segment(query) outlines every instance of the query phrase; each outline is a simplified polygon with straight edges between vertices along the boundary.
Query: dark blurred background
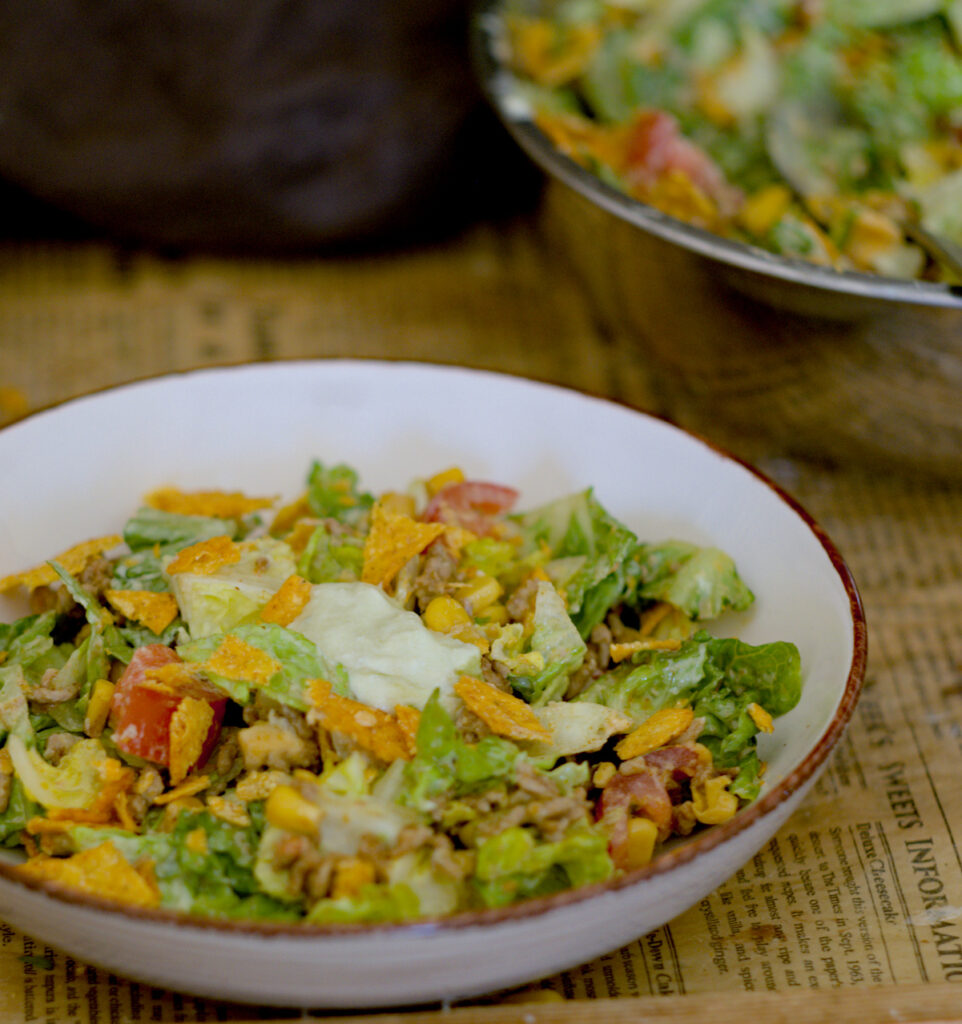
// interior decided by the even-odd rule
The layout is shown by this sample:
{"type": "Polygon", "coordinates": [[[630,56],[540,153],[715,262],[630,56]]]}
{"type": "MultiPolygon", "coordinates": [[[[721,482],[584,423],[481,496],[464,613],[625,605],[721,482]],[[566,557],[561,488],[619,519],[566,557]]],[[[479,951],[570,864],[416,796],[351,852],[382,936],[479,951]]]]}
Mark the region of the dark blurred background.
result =
{"type": "Polygon", "coordinates": [[[499,215],[530,202],[539,180],[482,100],[468,57],[469,6],[461,0],[122,0],[64,0],[48,6],[29,0],[1,0],[0,9],[0,232],[8,237],[105,234],[122,243],[162,248],[272,253],[420,240],[455,230],[469,220],[499,215]]]}

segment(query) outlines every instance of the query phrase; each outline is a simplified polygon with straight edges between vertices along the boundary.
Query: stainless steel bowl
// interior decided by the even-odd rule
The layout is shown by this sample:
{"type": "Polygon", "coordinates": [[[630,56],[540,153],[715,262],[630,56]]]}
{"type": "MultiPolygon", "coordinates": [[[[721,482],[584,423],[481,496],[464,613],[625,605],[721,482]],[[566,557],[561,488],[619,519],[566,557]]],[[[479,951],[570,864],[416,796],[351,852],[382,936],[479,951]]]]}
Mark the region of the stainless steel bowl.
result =
{"type": "Polygon", "coordinates": [[[627,329],[637,337],[640,357],[648,360],[656,390],[667,415],[741,453],[757,454],[760,439],[788,454],[879,465],[962,479],[962,288],[834,270],[783,257],[694,228],[616,190],[559,152],[534,123],[503,57],[505,51],[499,0],[489,0],[475,18],[474,57],[486,95],[518,143],[550,177],[544,213],[554,241],[563,249],[611,329],[627,329]]]}

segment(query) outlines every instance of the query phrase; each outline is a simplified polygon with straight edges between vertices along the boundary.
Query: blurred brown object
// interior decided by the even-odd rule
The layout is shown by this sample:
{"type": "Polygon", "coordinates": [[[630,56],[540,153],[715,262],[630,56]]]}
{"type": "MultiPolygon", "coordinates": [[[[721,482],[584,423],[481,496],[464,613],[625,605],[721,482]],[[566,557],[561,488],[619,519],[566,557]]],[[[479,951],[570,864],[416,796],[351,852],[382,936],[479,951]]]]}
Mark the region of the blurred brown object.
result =
{"type": "Polygon", "coordinates": [[[461,0],[249,0],[245,4],[212,0],[66,0],[54,5],[37,5],[30,0],[0,1],[0,179],[126,241],[166,246],[229,249],[288,250],[412,231],[434,231],[487,208],[494,193],[488,175],[509,174],[511,146],[480,101],[467,56],[467,13],[461,0]]]}

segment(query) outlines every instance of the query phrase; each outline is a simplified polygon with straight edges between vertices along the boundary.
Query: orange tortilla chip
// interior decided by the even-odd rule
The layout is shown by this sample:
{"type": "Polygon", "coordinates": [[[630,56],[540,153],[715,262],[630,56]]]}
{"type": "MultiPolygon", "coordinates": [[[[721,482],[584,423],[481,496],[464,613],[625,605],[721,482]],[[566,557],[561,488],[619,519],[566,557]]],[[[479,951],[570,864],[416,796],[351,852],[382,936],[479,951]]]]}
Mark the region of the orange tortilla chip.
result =
{"type": "Polygon", "coordinates": [[[172,594],[140,590],[107,590],[104,595],[109,604],[128,619],[140,623],[157,635],[161,634],[177,616],[179,610],[175,599],[172,594]]]}
{"type": "Polygon", "coordinates": [[[152,802],[156,805],[165,805],[192,796],[206,788],[210,785],[210,778],[206,775],[200,775],[180,784],[173,789],[167,791],[154,798],[152,802]]]}
{"type": "Polygon", "coordinates": [[[515,740],[551,741],[551,733],[542,725],[529,706],[522,700],[474,677],[462,676],[454,686],[455,692],[474,713],[496,734],[515,740]]]}
{"type": "Polygon", "coordinates": [[[191,767],[197,763],[214,717],[213,707],[206,701],[190,697],[184,697],[173,712],[170,723],[169,769],[171,783],[177,784],[183,781],[191,767]]]}
{"type": "Polygon", "coordinates": [[[405,705],[396,705],[395,710],[395,716],[405,740],[410,756],[415,756],[417,751],[416,742],[417,733],[420,723],[421,712],[413,707],[405,705]]]}
{"type": "Polygon", "coordinates": [[[260,613],[260,619],[265,622],[286,626],[296,619],[311,598],[311,584],[301,576],[294,574],[287,578],[278,590],[270,599],[260,613]]]}
{"type": "Polygon", "coordinates": [[[153,689],[172,694],[176,694],[191,690],[202,683],[198,667],[190,663],[177,661],[165,664],[161,666],[146,669],[144,673],[145,683],[153,689]]]}
{"type": "Polygon", "coordinates": [[[125,766],[115,758],[108,757],[96,767],[100,778],[100,788],[91,806],[79,808],[48,808],[47,817],[53,820],[69,820],[103,824],[115,819],[115,802],[118,796],[130,789],[136,778],[134,770],[125,766]]]}
{"type": "Polygon", "coordinates": [[[334,694],[326,680],[312,680],[305,689],[309,698],[314,704],[314,709],[308,713],[310,721],[318,721],[326,730],[340,733],[354,740],[358,746],[366,750],[382,761],[391,762],[400,759],[410,759],[411,755],[405,734],[397,719],[388,713],[360,702],[334,694]]]}
{"type": "Polygon", "coordinates": [[[28,878],[53,882],[97,896],[125,903],[150,907],[159,904],[159,894],[120,853],[110,840],[65,858],[41,857],[27,861],[19,867],[19,871],[28,878]]]}
{"type": "Polygon", "coordinates": [[[446,528],[443,523],[426,523],[415,520],[406,515],[391,512],[379,501],[374,505],[371,515],[371,527],[364,546],[362,576],[362,581],[373,584],[386,585],[408,561],[444,532],[446,528]]]}
{"type": "MultiPolygon", "coordinates": [[[[59,554],[50,560],[58,563],[64,570],[72,575],[79,575],[92,558],[121,544],[123,538],[118,535],[109,535],[82,542],[59,554]]],[[[39,587],[48,585],[60,579],[49,563],[46,562],[38,566],[0,579],[0,592],[9,591],[20,584],[31,591],[39,587]]]]}
{"type": "Polygon", "coordinates": [[[312,515],[312,512],[306,492],[294,501],[280,508],[277,512],[270,527],[270,533],[275,536],[279,536],[291,530],[298,521],[312,515]]]}
{"type": "Polygon", "coordinates": [[[298,521],[291,531],[284,539],[295,555],[299,555],[304,551],[316,530],[320,524],[320,520],[312,518],[306,518],[298,521]]]}
{"type": "Polygon", "coordinates": [[[168,574],[187,572],[209,575],[214,573],[223,566],[237,563],[241,556],[241,547],[223,534],[189,546],[180,551],[166,569],[168,574]]]}
{"type": "Polygon", "coordinates": [[[265,685],[283,666],[279,662],[263,651],[249,644],[232,634],[228,634],[203,666],[206,670],[227,679],[248,681],[256,685],[265,685]]]}
{"type": "Polygon", "coordinates": [[[163,487],[152,492],[144,498],[144,504],[162,511],[185,515],[196,515],[227,519],[237,519],[242,518],[258,510],[270,507],[275,503],[276,497],[249,497],[240,492],[206,491],[186,492],[174,487],[163,487]]]}

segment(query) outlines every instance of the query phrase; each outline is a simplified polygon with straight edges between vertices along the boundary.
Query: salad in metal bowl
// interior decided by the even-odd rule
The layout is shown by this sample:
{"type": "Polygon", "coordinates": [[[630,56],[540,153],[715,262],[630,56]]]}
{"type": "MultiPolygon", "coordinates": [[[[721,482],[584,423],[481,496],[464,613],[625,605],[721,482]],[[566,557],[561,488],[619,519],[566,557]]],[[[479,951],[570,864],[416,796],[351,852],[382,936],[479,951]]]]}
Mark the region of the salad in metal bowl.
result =
{"type": "Polygon", "coordinates": [[[521,513],[512,487],[466,479],[456,467],[378,497],[364,491],[353,468],[314,462],[298,500],[163,487],[146,496],[120,534],[84,541],[39,566],[0,580],[0,590],[28,594],[32,611],[0,629],[0,843],[24,849],[21,878],[123,903],[210,916],[322,924],[400,921],[506,905],[643,868],[667,840],[727,821],[759,792],[764,767],[755,742],[800,699],[801,671],[797,647],[779,640],[757,646],[707,633],[703,624],[754,600],[726,553],[679,540],[644,542],[605,510],[590,488],[521,513]]]}
{"type": "Polygon", "coordinates": [[[840,269],[958,285],[962,261],[962,4],[957,0],[545,0],[506,0],[498,10],[504,24],[499,57],[516,77],[518,97],[558,150],[626,194],[696,227],[782,255],[840,269]]]}

